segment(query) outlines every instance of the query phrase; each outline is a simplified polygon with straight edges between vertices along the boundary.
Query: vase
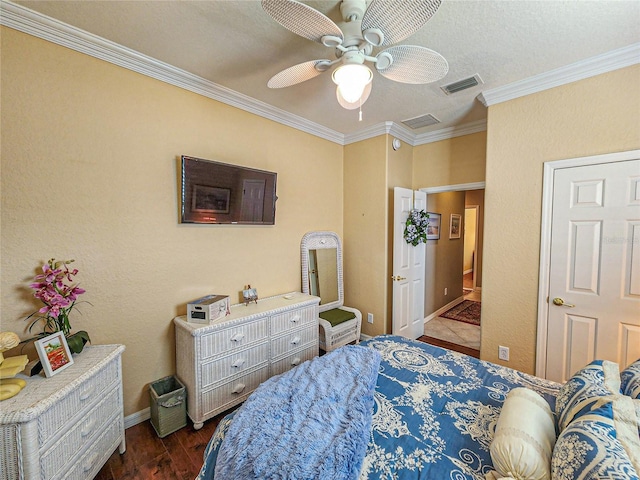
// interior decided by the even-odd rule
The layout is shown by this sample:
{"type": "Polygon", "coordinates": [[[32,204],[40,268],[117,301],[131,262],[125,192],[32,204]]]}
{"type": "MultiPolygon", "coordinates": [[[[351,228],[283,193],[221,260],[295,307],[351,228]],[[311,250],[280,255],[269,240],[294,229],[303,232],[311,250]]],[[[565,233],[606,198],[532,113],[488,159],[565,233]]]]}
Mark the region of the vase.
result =
{"type": "Polygon", "coordinates": [[[90,341],[90,337],[86,331],[78,331],[78,332],[71,334],[66,337],[67,343],[71,352],[77,354],[81,353],[85,345],[90,341]]]}

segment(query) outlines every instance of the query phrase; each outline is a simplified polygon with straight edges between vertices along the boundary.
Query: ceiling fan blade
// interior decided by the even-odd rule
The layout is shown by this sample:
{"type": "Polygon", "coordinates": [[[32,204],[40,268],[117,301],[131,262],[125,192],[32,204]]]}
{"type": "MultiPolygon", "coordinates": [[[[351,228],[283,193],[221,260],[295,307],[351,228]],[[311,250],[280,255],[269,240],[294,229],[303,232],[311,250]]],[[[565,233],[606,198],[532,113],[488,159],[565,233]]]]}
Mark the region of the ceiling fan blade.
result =
{"type": "Polygon", "coordinates": [[[368,29],[380,29],[384,36],[384,41],[378,46],[385,46],[397,43],[407,38],[421,28],[436,12],[440,6],[442,0],[404,0],[400,1],[378,0],[373,0],[365,12],[362,22],[362,28],[363,32],[368,29]]]}
{"type": "Polygon", "coordinates": [[[383,76],[391,80],[403,83],[412,84],[421,84],[430,83],[441,79],[447,74],[449,67],[445,58],[438,53],[425,47],[410,45],[398,45],[387,49],[379,53],[377,57],[384,57],[385,61],[379,63],[389,65],[384,68],[378,68],[378,62],[376,65],[378,72],[383,76]],[[386,61],[390,56],[392,61],[386,61]]]}
{"type": "Polygon", "coordinates": [[[314,60],[295,65],[284,70],[276,74],[268,81],[267,86],[270,88],[281,88],[291,86],[306,81],[315,77],[326,71],[331,62],[323,59],[324,60],[314,60]]]}
{"type": "Polygon", "coordinates": [[[337,37],[340,44],[344,38],[342,31],[334,22],[322,13],[307,5],[294,0],[262,0],[262,8],[279,23],[286,28],[294,33],[308,39],[322,44],[322,38],[327,36],[332,37],[337,37]]]}

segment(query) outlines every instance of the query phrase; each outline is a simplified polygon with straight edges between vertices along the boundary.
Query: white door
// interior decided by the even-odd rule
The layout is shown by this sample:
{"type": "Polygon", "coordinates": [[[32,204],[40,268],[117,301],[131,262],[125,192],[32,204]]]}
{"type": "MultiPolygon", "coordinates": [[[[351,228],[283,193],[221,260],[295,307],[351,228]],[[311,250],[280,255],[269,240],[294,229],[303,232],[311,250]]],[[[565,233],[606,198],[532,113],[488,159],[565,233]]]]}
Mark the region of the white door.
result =
{"type": "Polygon", "coordinates": [[[243,193],[241,207],[241,221],[246,222],[259,222],[263,220],[264,197],[265,187],[265,180],[252,180],[243,180],[243,193]]]}
{"type": "Polygon", "coordinates": [[[594,359],[606,359],[617,362],[623,367],[640,357],[640,159],[556,169],[554,173],[549,276],[546,374],[546,378],[563,383],[575,372],[594,359]]]}
{"type": "Polygon", "coordinates": [[[422,243],[415,247],[406,243],[404,236],[405,223],[411,209],[416,208],[421,210],[426,208],[426,193],[398,187],[394,187],[394,221],[393,244],[393,269],[392,282],[393,286],[392,333],[414,339],[424,334],[424,308],[425,244],[422,243]]]}

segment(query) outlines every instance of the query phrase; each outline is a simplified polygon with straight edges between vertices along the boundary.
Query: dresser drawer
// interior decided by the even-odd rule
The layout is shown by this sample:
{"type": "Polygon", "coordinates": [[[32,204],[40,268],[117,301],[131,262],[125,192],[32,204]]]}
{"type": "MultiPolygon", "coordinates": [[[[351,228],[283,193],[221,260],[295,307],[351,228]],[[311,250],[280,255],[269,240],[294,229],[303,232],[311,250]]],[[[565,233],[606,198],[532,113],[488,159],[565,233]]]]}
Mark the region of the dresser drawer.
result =
{"type": "Polygon", "coordinates": [[[116,389],[112,386],[97,406],[92,409],[90,413],[82,417],[73,425],[67,425],[68,431],[53,445],[40,455],[41,470],[45,478],[52,478],[58,474],[63,473],[65,465],[80,451],[88,449],[97,433],[103,429],[104,424],[121,410],[119,403],[120,393],[119,385],[116,389]]]}
{"type": "Polygon", "coordinates": [[[102,428],[98,438],[94,439],[94,443],[88,451],[81,456],[78,460],[74,462],[73,466],[64,476],[64,473],[58,478],[66,480],[86,480],[95,477],[101,468],[106,462],[117,445],[120,441],[120,429],[118,417],[113,417],[109,423],[102,428]]]}
{"type": "Polygon", "coordinates": [[[281,356],[299,349],[306,344],[312,343],[317,345],[317,327],[315,325],[301,329],[292,331],[286,334],[271,340],[271,357],[274,358],[281,356]]]}
{"type": "Polygon", "coordinates": [[[38,418],[38,425],[39,445],[42,446],[60,430],[69,428],[69,420],[79,412],[90,405],[103,396],[106,391],[112,388],[112,384],[119,379],[119,374],[118,363],[114,362],[110,362],[105,368],[99,371],[76,389],[59,401],[58,401],[38,418]]]}
{"type": "Polygon", "coordinates": [[[236,378],[229,382],[202,393],[201,397],[202,401],[204,416],[214,410],[222,411],[224,406],[236,402],[245,397],[254,390],[261,383],[269,378],[269,365],[265,366],[246,375],[236,378]]]}
{"type": "Polygon", "coordinates": [[[274,362],[272,364],[270,375],[277,375],[285,372],[308,360],[312,359],[318,355],[318,345],[313,345],[274,362]]]}
{"type": "Polygon", "coordinates": [[[317,324],[318,323],[315,306],[310,306],[272,316],[271,323],[272,335],[276,335],[282,332],[313,323],[317,324]]]}
{"type": "Polygon", "coordinates": [[[265,342],[254,347],[248,348],[232,355],[217,359],[201,366],[202,383],[202,388],[204,389],[227,378],[238,374],[244,371],[248,371],[263,363],[267,363],[269,354],[269,342],[265,342]]]}
{"type": "Polygon", "coordinates": [[[254,342],[268,338],[269,332],[269,327],[268,318],[266,317],[258,320],[204,335],[200,338],[201,346],[201,358],[206,359],[217,355],[229,353],[242,348],[254,342]]]}

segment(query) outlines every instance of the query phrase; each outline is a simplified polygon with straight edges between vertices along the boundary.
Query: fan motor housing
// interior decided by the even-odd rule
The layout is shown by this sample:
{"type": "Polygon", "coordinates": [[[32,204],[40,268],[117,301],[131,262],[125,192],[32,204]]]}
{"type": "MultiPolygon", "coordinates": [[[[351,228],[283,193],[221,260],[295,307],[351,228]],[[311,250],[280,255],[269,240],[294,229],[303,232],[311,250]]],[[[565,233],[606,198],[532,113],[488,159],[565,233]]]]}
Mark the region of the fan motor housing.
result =
{"type": "Polygon", "coordinates": [[[366,8],[366,0],[343,0],[340,5],[340,10],[343,18],[345,22],[361,21],[364,15],[366,8]]]}

